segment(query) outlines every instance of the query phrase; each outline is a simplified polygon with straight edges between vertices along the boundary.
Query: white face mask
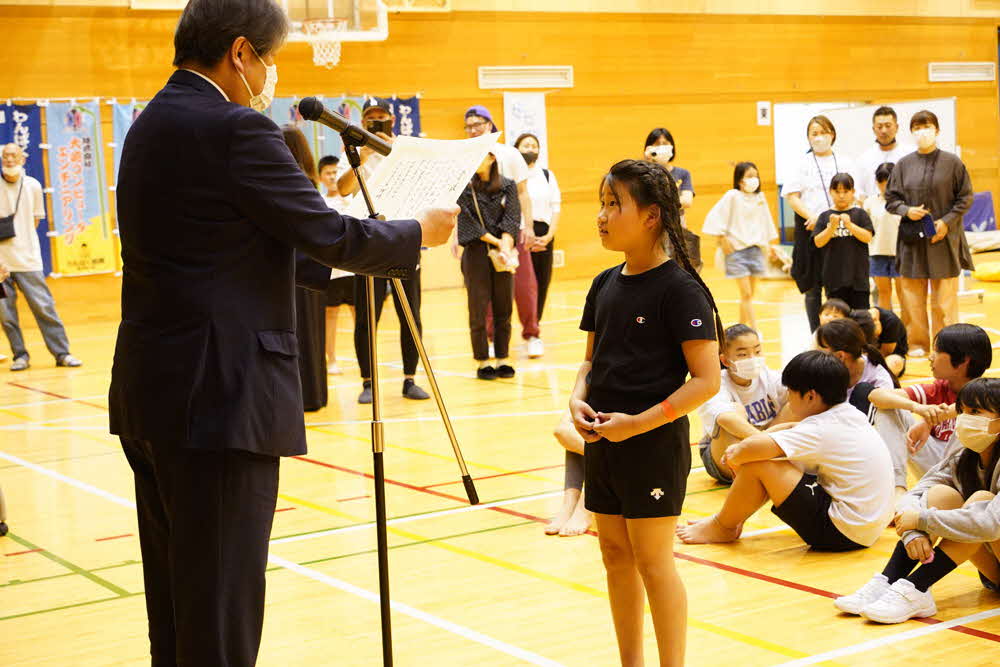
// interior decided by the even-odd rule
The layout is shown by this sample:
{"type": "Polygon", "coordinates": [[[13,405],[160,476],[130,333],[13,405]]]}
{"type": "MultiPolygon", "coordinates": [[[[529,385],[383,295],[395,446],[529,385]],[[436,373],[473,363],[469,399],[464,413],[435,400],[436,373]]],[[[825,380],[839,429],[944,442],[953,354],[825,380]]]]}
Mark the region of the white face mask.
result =
{"type": "Polygon", "coordinates": [[[833,137],[828,134],[821,134],[810,139],[810,144],[813,149],[814,153],[826,153],[831,149],[833,142],[833,137]]]}
{"type": "Polygon", "coordinates": [[[3,175],[10,178],[19,178],[23,170],[23,166],[19,166],[11,167],[3,166],[2,171],[3,175]]]}
{"type": "Polygon", "coordinates": [[[918,147],[925,150],[935,145],[937,134],[933,128],[922,128],[912,132],[918,147]]]}
{"type": "Polygon", "coordinates": [[[975,452],[979,453],[983,451],[996,441],[1000,434],[989,432],[990,423],[997,420],[980,415],[963,414],[958,415],[956,419],[956,432],[960,442],[963,446],[975,452]]]}
{"type": "Polygon", "coordinates": [[[743,179],[743,191],[747,193],[752,193],[756,192],[760,185],[759,178],[754,177],[743,179]]]}
{"type": "Polygon", "coordinates": [[[664,145],[650,146],[646,148],[645,153],[647,158],[666,162],[671,160],[673,156],[673,146],[668,144],[664,145]]]}
{"type": "Polygon", "coordinates": [[[763,357],[752,357],[733,361],[733,372],[739,377],[748,380],[754,380],[759,376],[764,366],[764,361],[763,357]]]}
{"type": "Polygon", "coordinates": [[[252,91],[243,73],[241,71],[240,76],[251,96],[249,107],[259,112],[263,112],[270,107],[274,99],[278,78],[276,65],[267,65],[257,53],[251,44],[250,48],[265,67],[266,71],[265,80],[261,94],[255,95],[252,91]]]}

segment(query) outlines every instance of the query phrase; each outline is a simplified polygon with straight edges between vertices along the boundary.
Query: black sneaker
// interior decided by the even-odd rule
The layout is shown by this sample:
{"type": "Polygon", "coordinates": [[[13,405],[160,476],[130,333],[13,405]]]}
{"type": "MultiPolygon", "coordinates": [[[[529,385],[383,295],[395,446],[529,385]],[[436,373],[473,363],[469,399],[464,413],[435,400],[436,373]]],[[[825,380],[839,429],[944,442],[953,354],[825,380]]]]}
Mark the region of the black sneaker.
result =
{"type": "Polygon", "coordinates": [[[497,376],[497,370],[492,366],[486,366],[484,367],[480,367],[477,371],[477,378],[483,380],[495,380],[497,376]]]}
{"type": "Polygon", "coordinates": [[[371,404],[373,401],[372,387],[372,383],[369,379],[368,381],[363,381],[363,390],[358,398],[358,404],[371,404]]]}
{"type": "Polygon", "coordinates": [[[515,370],[512,366],[505,364],[499,366],[496,370],[496,376],[500,378],[507,379],[515,377],[515,370]]]}
{"type": "Polygon", "coordinates": [[[402,391],[403,398],[414,400],[426,400],[430,398],[429,394],[419,386],[415,384],[413,379],[408,378],[404,380],[402,391]]]}

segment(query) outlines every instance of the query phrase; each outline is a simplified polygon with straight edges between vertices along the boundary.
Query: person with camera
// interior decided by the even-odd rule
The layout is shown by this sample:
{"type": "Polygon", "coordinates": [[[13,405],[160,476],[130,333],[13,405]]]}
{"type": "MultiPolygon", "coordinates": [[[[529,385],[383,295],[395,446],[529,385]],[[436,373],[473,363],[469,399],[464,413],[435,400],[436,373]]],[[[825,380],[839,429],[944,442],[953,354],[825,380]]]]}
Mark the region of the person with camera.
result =
{"type": "MultiPolygon", "coordinates": [[[[358,400],[359,404],[370,404],[373,399],[371,378],[372,374],[369,344],[368,305],[365,276],[357,276],[354,285],[355,320],[354,337],[355,349],[363,384],[358,400]]],[[[430,395],[414,381],[419,357],[414,336],[407,324],[399,295],[392,291],[392,297],[400,325],[400,342],[403,361],[404,380],[402,388],[402,397],[413,400],[426,400],[430,395]]],[[[364,103],[362,113],[362,127],[391,144],[394,139],[395,118],[388,102],[370,97],[364,103]]],[[[410,305],[419,333],[423,331],[420,314],[421,292],[421,279],[419,263],[411,278],[402,281],[406,297],[410,305]]],[[[360,190],[357,178],[344,155],[339,162],[340,175],[336,183],[341,196],[352,196],[360,190]]],[[[359,152],[362,163],[360,169],[363,178],[368,181],[384,157],[368,147],[362,147],[359,152]]],[[[375,323],[380,320],[384,302],[390,290],[389,280],[385,278],[374,278],[375,323]]]]}

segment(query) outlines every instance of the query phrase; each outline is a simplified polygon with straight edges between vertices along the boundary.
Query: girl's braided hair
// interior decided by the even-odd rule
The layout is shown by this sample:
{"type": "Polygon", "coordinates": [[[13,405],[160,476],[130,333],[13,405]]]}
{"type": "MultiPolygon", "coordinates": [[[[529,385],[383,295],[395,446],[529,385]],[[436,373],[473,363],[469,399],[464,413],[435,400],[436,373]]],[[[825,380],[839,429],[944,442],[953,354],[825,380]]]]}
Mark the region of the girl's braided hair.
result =
{"type": "Polygon", "coordinates": [[[715,314],[716,334],[720,345],[725,339],[724,328],[712,293],[695,269],[688,255],[680,222],[681,218],[681,207],[679,193],[673,179],[664,167],[652,161],[626,159],[613,165],[602,181],[602,187],[607,187],[615,192],[614,186],[619,183],[627,187],[630,194],[638,206],[644,208],[654,204],[659,206],[661,213],[661,224],[673,250],[674,257],[703,289],[715,314]]]}

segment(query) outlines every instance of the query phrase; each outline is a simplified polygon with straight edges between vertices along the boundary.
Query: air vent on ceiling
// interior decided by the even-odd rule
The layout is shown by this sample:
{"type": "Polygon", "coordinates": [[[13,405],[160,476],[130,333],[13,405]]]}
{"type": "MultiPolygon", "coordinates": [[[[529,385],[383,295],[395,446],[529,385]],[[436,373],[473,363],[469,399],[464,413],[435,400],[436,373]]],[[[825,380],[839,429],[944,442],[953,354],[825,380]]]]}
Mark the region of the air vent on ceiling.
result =
{"type": "Polygon", "coordinates": [[[993,81],[996,79],[996,63],[989,61],[981,62],[932,62],[928,64],[929,82],[993,81]]]}
{"type": "Polygon", "coordinates": [[[486,66],[478,68],[479,87],[484,89],[569,88],[573,87],[573,66],[486,66]]]}

